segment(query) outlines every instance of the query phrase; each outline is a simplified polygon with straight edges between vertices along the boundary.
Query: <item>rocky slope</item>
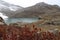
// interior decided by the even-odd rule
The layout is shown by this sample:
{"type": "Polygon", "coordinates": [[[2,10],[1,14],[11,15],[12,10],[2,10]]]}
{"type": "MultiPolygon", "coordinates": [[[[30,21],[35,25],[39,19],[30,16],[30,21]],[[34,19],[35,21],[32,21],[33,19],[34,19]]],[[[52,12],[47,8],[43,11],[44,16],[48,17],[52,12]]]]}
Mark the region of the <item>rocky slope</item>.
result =
{"type": "Polygon", "coordinates": [[[47,4],[43,2],[39,3],[36,4],[36,5],[26,8],[22,9],[22,11],[19,10],[15,12],[17,13],[13,16],[10,17],[42,17],[40,16],[45,17],[46,15],[49,16],[59,16],[60,14],[60,7],[56,5],[53,5],[47,4]]]}

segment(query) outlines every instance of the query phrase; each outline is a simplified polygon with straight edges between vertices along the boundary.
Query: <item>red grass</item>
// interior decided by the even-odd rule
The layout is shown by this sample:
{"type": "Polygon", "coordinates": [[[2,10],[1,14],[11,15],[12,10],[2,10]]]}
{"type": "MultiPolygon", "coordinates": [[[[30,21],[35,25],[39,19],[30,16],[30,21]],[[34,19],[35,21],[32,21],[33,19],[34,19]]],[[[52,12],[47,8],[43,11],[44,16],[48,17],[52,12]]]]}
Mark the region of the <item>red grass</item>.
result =
{"type": "Polygon", "coordinates": [[[39,29],[34,26],[36,25],[33,25],[33,31],[32,29],[31,31],[29,26],[28,28],[26,24],[25,27],[21,27],[11,26],[0,25],[0,39],[5,40],[60,40],[60,33],[59,31],[58,35],[56,35],[53,33],[46,31],[48,32],[41,32],[41,29],[40,27],[39,29]],[[38,31],[41,33],[37,33],[38,31]],[[39,30],[40,30],[40,31],[39,31],[39,30]]]}

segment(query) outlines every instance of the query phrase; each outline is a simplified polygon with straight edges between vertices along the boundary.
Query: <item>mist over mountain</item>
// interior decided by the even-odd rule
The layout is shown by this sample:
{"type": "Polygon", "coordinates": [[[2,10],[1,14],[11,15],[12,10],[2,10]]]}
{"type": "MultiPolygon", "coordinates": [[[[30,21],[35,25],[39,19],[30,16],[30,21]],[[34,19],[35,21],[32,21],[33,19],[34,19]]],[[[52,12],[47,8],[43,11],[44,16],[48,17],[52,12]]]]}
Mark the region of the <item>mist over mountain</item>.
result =
{"type": "Polygon", "coordinates": [[[0,12],[7,16],[11,16],[14,15],[15,11],[19,9],[22,9],[23,7],[16,5],[8,3],[2,0],[0,0],[0,12]]]}

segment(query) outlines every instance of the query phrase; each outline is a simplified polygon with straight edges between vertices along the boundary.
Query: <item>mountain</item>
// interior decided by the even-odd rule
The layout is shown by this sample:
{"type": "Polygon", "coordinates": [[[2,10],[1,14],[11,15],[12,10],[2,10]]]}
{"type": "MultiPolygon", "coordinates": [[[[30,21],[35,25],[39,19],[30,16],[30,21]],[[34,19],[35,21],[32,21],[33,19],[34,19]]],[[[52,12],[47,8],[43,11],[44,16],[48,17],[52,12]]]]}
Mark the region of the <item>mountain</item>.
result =
{"type": "Polygon", "coordinates": [[[23,8],[23,7],[16,5],[8,3],[2,0],[0,0],[0,12],[9,17],[10,16],[14,15],[15,11],[19,9],[19,10],[23,8]]]}
{"type": "Polygon", "coordinates": [[[42,2],[41,3],[37,3],[36,5],[30,7],[24,8],[21,10],[23,11],[17,10],[15,15],[13,16],[10,17],[42,17],[47,16],[51,15],[49,16],[56,15],[54,16],[59,15],[60,15],[60,7],[57,5],[52,5],[42,2]]]}

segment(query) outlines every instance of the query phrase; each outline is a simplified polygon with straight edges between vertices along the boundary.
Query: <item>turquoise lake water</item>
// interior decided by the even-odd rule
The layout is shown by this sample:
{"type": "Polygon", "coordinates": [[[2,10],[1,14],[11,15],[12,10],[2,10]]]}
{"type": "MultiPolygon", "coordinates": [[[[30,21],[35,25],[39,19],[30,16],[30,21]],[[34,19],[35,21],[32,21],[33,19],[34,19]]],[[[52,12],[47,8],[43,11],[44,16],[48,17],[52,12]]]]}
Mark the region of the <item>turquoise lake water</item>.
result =
{"type": "Polygon", "coordinates": [[[4,19],[6,23],[11,23],[22,22],[30,23],[38,21],[38,18],[8,18],[4,19]]]}

